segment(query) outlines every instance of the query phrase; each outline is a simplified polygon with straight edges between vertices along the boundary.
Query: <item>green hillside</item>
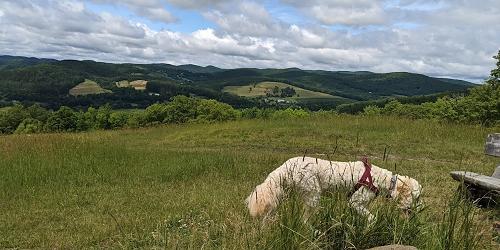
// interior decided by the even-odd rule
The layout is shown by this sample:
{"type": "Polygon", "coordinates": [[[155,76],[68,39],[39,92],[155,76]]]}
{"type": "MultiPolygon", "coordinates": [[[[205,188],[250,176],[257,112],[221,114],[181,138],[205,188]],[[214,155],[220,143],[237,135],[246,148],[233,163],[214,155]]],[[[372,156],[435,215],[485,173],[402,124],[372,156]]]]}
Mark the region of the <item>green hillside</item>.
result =
{"type": "Polygon", "coordinates": [[[395,73],[348,72],[300,70],[296,68],[282,69],[254,69],[250,68],[230,69],[222,69],[211,66],[203,67],[195,65],[143,64],[116,64],[88,61],[42,59],[6,56],[0,56],[0,102],[18,101],[31,103],[36,102],[49,107],[57,107],[61,105],[79,106],[99,105],[110,102],[114,107],[123,108],[143,107],[159,101],[165,101],[176,95],[192,95],[216,99],[238,107],[267,106],[266,101],[254,100],[227,93],[228,86],[246,86],[264,82],[279,82],[307,91],[338,97],[329,101],[322,98],[301,98],[296,105],[312,108],[332,108],[343,103],[372,100],[389,97],[407,97],[431,95],[444,92],[462,92],[475,85],[468,82],[452,79],[433,78],[423,75],[403,72],[395,73]],[[89,95],[74,97],[69,95],[69,90],[81,83],[85,78],[99,83],[100,86],[113,92],[102,95],[89,95]],[[135,81],[142,80],[149,82],[146,91],[139,92],[132,89],[118,88],[115,83],[121,81],[135,81]]]}
{"type": "Polygon", "coordinates": [[[287,84],[279,82],[261,82],[259,83],[250,85],[238,86],[225,86],[223,90],[230,93],[240,96],[249,97],[263,97],[270,92],[276,87],[279,89],[288,88],[292,88],[296,93],[290,98],[298,98],[296,99],[305,98],[336,98],[329,94],[313,91],[297,87],[287,84]]]}

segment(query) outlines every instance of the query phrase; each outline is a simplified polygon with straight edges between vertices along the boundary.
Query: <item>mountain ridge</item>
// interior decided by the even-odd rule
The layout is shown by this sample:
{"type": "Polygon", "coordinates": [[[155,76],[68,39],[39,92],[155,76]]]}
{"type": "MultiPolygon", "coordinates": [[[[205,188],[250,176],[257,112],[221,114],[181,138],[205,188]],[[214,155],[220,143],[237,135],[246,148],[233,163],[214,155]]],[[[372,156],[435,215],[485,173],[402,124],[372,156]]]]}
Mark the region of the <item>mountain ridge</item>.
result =
{"type": "MultiPolygon", "coordinates": [[[[131,105],[137,104],[135,99],[141,99],[139,106],[156,101],[163,101],[177,94],[192,95],[223,100],[233,105],[244,103],[246,107],[252,103],[263,101],[236,96],[224,92],[223,89],[228,86],[243,86],[265,82],[282,82],[296,87],[340,97],[343,102],[365,101],[391,97],[431,95],[446,92],[463,92],[476,84],[457,79],[432,77],[421,74],[404,72],[377,73],[366,71],[344,71],[304,70],[297,68],[286,68],[282,69],[270,68],[265,69],[249,68],[224,69],[213,66],[200,66],[192,64],[176,65],[161,63],[142,64],[126,63],[109,63],[90,60],[64,60],[0,55],[0,101],[8,102],[14,100],[54,104],[58,99],[65,100],[57,104],[80,105],[96,104],[92,101],[99,98],[99,103],[105,103],[107,97],[109,102],[114,103],[116,99],[133,98],[131,105]],[[68,91],[86,79],[96,81],[104,88],[113,90],[114,95],[108,94],[75,98],[67,96],[68,91]],[[114,83],[123,80],[145,80],[149,82],[146,93],[138,93],[116,88],[114,83]],[[150,98],[147,93],[157,93],[162,98],[150,98]],[[84,102],[84,98],[93,100],[84,102]]],[[[337,99],[326,106],[339,105],[337,99]]],[[[317,100],[322,103],[329,102],[324,100],[317,100]]]]}

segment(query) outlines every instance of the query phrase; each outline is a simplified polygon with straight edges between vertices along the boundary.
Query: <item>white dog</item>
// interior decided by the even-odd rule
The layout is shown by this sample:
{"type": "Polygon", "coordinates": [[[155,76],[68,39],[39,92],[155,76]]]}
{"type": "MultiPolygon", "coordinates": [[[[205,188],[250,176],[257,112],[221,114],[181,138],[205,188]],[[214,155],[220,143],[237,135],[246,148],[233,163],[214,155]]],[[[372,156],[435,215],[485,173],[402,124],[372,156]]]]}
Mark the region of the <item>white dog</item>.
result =
{"type": "Polygon", "coordinates": [[[282,165],[269,174],[263,183],[257,186],[246,200],[250,215],[254,217],[267,215],[276,208],[280,199],[284,192],[283,185],[293,185],[301,189],[305,203],[312,208],[318,205],[322,191],[342,186],[352,189],[353,193],[350,197],[350,203],[353,208],[361,214],[368,216],[368,220],[373,220],[373,216],[365,207],[368,203],[376,197],[380,190],[387,191],[388,197],[393,199],[397,199],[399,207],[403,209],[410,209],[414,202],[418,202],[422,187],[415,179],[405,176],[399,176],[394,174],[390,171],[371,165],[366,158],[364,160],[355,162],[337,162],[308,157],[296,157],[288,160],[282,165]]]}

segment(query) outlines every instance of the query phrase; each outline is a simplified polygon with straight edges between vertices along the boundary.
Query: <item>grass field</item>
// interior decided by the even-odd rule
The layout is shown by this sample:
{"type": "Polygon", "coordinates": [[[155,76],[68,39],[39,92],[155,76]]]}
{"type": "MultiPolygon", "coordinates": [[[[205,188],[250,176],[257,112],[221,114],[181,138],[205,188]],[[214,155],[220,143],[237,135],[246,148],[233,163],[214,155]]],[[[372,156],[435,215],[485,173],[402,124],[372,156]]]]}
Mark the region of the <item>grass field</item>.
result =
{"type": "Polygon", "coordinates": [[[69,94],[75,96],[81,95],[98,94],[107,93],[111,93],[112,91],[105,89],[102,88],[99,84],[94,81],[87,79],[85,79],[85,81],[81,83],[69,90],[69,94]]]}
{"type": "Polygon", "coordinates": [[[148,81],[144,80],[138,80],[132,81],[130,82],[126,80],[121,80],[123,81],[116,82],[115,85],[120,88],[126,88],[131,87],[135,89],[136,90],[146,90],[146,88],[148,81]]]}
{"type": "Polygon", "coordinates": [[[276,86],[280,88],[290,87],[296,90],[296,94],[293,98],[297,99],[304,98],[337,98],[329,94],[318,92],[308,90],[290,85],[285,83],[277,82],[262,82],[254,85],[236,86],[226,86],[222,91],[232,93],[239,96],[250,97],[254,97],[265,96],[268,91],[272,89],[276,86]]]}
{"type": "MultiPolygon", "coordinates": [[[[432,229],[442,216],[447,202],[457,186],[448,173],[453,170],[468,170],[490,175],[499,160],[483,154],[484,137],[494,129],[383,117],[325,116],[316,115],[302,120],[250,120],[213,124],[176,125],[135,130],[106,131],[72,134],[11,135],[0,138],[0,248],[78,248],[101,247],[124,248],[161,246],[197,249],[201,248],[260,249],[268,247],[265,228],[257,221],[250,219],[243,202],[254,186],[262,182],[268,173],[290,157],[305,154],[326,159],[326,153],[336,160],[354,160],[364,154],[369,155],[376,165],[391,169],[397,164],[397,172],[415,177],[424,186],[424,201],[427,207],[424,227],[432,229]],[[381,159],[386,146],[389,152],[389,159],[386,163],[381,159]],[[331,156],[337,142],[338,152],[331,156]]],[[[481,249],[497,249],[492,228],[493,220],[499,220],[498,210],[481,209],[477,219],[482,231],[481,249]]]]}

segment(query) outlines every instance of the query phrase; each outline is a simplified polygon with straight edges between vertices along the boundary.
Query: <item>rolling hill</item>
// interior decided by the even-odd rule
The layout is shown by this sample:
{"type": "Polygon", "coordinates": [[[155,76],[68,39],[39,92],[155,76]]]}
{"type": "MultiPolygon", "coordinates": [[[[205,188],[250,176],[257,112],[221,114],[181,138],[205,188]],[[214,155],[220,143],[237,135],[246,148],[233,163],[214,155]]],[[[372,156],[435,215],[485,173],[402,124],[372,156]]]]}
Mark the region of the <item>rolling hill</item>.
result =
{"type": "Polygon", "coordinates": [[[85,81],[81,83],[69,90],[69,94],[73,96],[88,95],[93,94],[112,93],[110,90],[104,89],[97,83],[96,82],[91,80],[85,79],[85,81]]]}
{"type": "Polygon", "coordinates": [[[298,99],[303,98],[336,98],[329,94],[309,90],[293,86],[289,84],[278,82],[263,82],[255,84],[240,86],[228,86],[224,87],[223,91],[234,94],[239,96],[252,97],[262,97],[267,96],[272,89],[275,88],[281,89],[286,88],[292,88],[296,93],[288,98],[294,98],[298,99]]]}
{"type": "Polygon", "coordinates": [[[260,69],[252,68],[222,69],[212,66],[156,64],[117,64],[89,61],[43,59],[8,56],[0,56],[0,102],[7,103],[12,101],[37,102],[50,107],[56,107],[60,105],[77,106],[99,105],[109,103],[116,107],[142,106],[156,102],[168,100],[173,96],[181,94],[198,96],[216,99],[238,107],[263,106],[262,100],[231,94],[223,89],[257,84],[263,82],[278,82],[309,91],[337,97],[330,102],[323,97],[321,101],[310,99],[299,101],[299,105],[311,105],[318,108],[330,108],[339,104],[360,101],[366,101],[390,97],[407,97],[431,95],[446,92],[463,92],[475,85],[469,82],[453,79],[436,78],[418,74],[403,72],[384,73],[311,70],[302,70],[297,68],[279,69],[260,69]],[[100,86],[113,92],[102,95],[88,95],[75,97],[68,94],[70,90],[86,79],[98,82],[100,86]],[[115,83],[121,81],[136,81],[139,80],[148,81],[146,91],[137,91],[127,88],[119,88],[115,83]]]}

